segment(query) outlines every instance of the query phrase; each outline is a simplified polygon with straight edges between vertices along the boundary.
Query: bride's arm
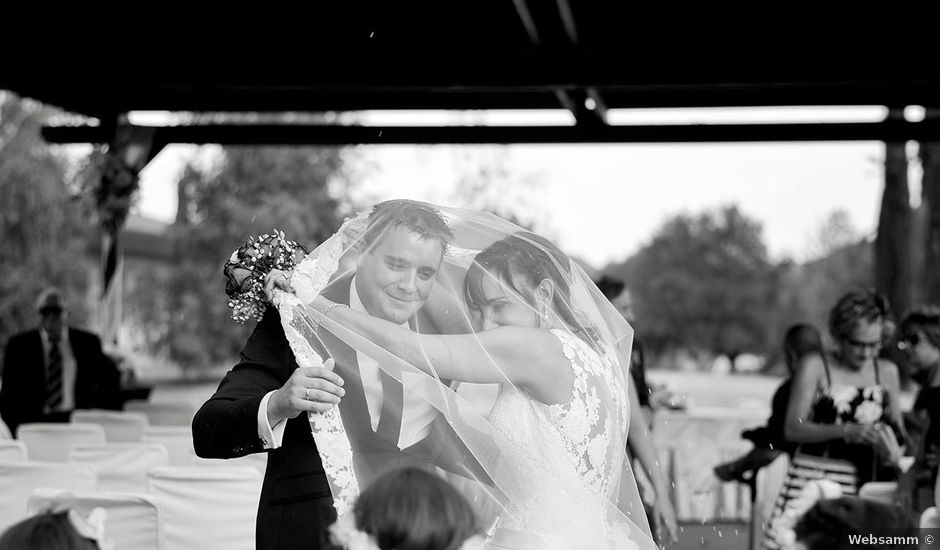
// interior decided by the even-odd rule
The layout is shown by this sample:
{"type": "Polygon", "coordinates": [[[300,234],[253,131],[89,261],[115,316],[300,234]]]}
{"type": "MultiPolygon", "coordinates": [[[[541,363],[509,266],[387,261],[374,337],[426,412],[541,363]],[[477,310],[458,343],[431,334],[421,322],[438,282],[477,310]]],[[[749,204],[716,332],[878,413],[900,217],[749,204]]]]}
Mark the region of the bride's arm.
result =
{"type": "Polygon", "coordinates": [[[507,381],[525,387],[545,388],[546,383],[566,382],[570,391],[573,375],[558,340],[546,330],[521,327],[503,327],[478,333],[450,335],[437,335],[419,334],[399,325],[344,307],[332,307],[333,303],[319,296],[313,304],[315,310],[357,333],[425,372],[444,378],[474,383],[503,383],[507,381]]]}

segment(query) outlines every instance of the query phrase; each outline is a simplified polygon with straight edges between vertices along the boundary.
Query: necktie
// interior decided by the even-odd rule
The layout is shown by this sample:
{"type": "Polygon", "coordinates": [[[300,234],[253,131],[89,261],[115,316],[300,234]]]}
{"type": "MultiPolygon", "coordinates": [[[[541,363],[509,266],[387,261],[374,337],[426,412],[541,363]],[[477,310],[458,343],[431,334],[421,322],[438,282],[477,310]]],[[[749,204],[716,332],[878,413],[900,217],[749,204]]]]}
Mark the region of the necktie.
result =
{"type": "Polygon", "coordinates": [[[397,443],[401,430],[401,420],[403,412],[403,389],[400,383],[393,378],[384,371],[380,371],[380,377],[382,382],[383,398],[383,404],[379,421],[376,432],[377,434],[390,441],[397,443]]]}
{"type": "Polygon", "coordinates": [[[59,335],[49,334],[49,340],[50,348],[47,366],[46,391],[46,408],[50,411],[57,411],[61,407],[63,396],[62,357],[59,345],[59,335]]]}

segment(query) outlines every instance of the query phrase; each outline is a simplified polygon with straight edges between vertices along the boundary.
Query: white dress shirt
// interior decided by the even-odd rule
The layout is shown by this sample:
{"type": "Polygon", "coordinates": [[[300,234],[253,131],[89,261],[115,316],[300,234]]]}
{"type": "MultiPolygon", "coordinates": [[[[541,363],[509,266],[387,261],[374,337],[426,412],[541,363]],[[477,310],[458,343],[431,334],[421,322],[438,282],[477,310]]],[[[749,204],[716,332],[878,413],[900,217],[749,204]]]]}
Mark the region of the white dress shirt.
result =
{"type": "MultiPolygon", "coordinates": [[[[410,390],[409,378],[403,377],[404,391],[401,430],[398,446],[403,449],[408,447],[426,437],[437,413],[436,409],[410,390]]],[[[374,359],[356,350],[359,372],[373,431],[378,427],[384,399],[379,365],[374,359]]],[[[267,421],[267,403],[274,391],[270,391],[262,400],[257,415],[259,436],[264,449],[278,449],[282,444],[285,424],[283,420],[272,426],[267,421]]],[[[356,290],[354,276],[350,283],[350,309],[368,314],[356,290]]],[[[400,325],[408,328],[407,322],[400,325]]]]}

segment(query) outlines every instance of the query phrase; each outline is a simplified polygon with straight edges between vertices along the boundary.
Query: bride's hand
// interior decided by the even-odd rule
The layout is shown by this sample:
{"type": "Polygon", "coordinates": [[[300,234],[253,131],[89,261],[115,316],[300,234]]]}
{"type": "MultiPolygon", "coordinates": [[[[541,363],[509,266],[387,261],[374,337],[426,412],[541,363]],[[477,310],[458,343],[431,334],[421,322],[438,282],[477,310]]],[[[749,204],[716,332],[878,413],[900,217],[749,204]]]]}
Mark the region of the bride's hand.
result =
{"type": "Polygon", "coordinates": [[[265,281],[264,288],[265,296],[269,303],[273,303],[274,293],[275,287],[286,292],[295,293],[294,288],[290,285],[290,281],[293,271],[284,271],[273,269],[265,276],[265,281]]]}

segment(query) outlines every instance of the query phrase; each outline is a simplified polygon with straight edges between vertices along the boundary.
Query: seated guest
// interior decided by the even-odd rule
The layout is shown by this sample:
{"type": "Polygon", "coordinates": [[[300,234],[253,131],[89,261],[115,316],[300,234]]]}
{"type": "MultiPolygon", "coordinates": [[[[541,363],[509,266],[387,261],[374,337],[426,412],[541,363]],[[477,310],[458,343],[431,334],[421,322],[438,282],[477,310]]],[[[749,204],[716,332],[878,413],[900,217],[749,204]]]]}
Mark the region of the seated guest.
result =
{"type": "Polygon", "coordinates": [[[75,510],[49,511],[43,512],[14,524],[0,535],[0,550],[106,550],[111,548],[104,538],[104,524],[106,513],[103,509],[97,508],[86,517],[75,510]]]}
{"type": "MultiPolygon", "coordinates": [[[[786,512],[794,495],[810,480],[829,479],[840,484],[845,494],[855,495],[862,484],[871,481],[892,481],[897,479],[900,445],[906,439],[901,423],[899,370],[894,363],[878,357],[883,335],[883,322],[888,314],[887,302],[874,291],[858,290],[843,294],[829,313],[829,332],[838,346],[835,353],[805,355],[797,364],[784,424],[785,438],[798,444],[769,523],[786,512]]],[[[776,532],[770,528],[765,534],[763,548],[771,550],[780,547],[776,532]]]]}
{"type": "Polygon", "coordinates": [[[730,462],[717,466],[714,470],[717,477],[724,481],[736,481],[745,482],[751,480],[758,469],[770,463],[784,452],[791,455],[797,445],[787,441],[784,435],[784,423],[792,382],[792,377],[797,364],[806,355],[823,353],[822,339],[816,328],[808,324],[794,324],[789,327],[785,334],[783,344],[783,355],[789,375],[779,386],[772,397],[771,414],[766,426],[742,432],[742,437],[749,440],[754,444],[754,448],[743,456],[730,462]]]}
{"type": "Polygon", "coordinates": [[[921,436],[914,443],[915,464],[902,477],[899,484],[899,498],[918,513],[933,505],[935,499],[934,488],[937,483],[938,453],[940,455],[940,308],[933,306],[921,306],[905,316],[900,325],[899,347],[905,352],[913,371],[912,376],[922,384],[914,402],[912,413],[923,427],[921,436]]]}
{"type": "Polygon", "coordinates": [[[911,545],[896,544],[892,541],[880,544],[877,539],[863,544],[852,538],[865,536],[890,538],[915,536],[916,521],[907,515],[898,507],[877,501],[851,496],[844,496],[839,498],[820,500],[802,515],[795,528],[796,539],[807,550],[847,550],[861,547],[875,549],[911,548],[911,545]]]}
{"type": "Polygon", "coordinates": [[[468,501],[443,479],[425,470],[414,468],[404,468],[386,473],[375,480],[360,494],[352,510],[339,519],[330,529],[332,541],[337,549],[426,550],[461,550],[482,549],[482,542],[476,516],[468,501]]]}
{"type": "Polygon", "coordinates": [[[93,334],[68,325],[68,311],[62,293],[56,288],[47,288],[38,297],[36,306],[39,317],[39,327],[10,337],[5,350],[0,389],[0,416],[14,433],[20,424],[30,422],[58,421],[67,422],[72,409],[116,408],[120,379],[120,374],[114,363],[103,353],[99,338],[93,334]]]}

